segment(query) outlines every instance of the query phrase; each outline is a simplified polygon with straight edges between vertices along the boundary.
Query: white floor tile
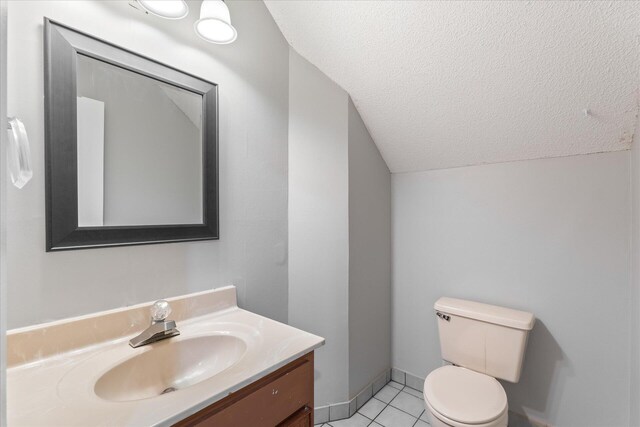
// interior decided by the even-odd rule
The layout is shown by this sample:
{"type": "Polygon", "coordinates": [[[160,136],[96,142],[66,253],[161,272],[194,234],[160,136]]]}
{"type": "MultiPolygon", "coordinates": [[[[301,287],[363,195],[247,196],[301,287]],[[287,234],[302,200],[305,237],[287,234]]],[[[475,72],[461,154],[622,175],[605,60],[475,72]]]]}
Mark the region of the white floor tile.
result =
{"type": "Polygon", "coordinates": [[[359,412],[366,417],[373,420],[385,407],[387,404],[375,398],[371,398],[358,412],[359,412]]]}
{"type": "Polygon", "coordinates": [[[399,390],[388,385],[387,385],[381,389],[374,397],[386,403],[388,403],[400,392],[399,390]]]}
{"type": "Polygon", "coordinates": [[[417,417],[412,417],[412,416],[393,407],[387,406],[382,412],[376,419],[375,421],[385,427],[411,427],[417,422],[417,417]]]}
{"type": "Polygon", "coordinates": [[[384,427],[379,424],[375,422],[374,421],[371,425],[370,423],[370,427],[384,427]]]}
{"type": "Polygon", "coordinates": [[[422,420],[418,420],[418,422],[413,426],[416,427],[430,427],[430,424],[422,420]]]}
{"type": "Polygon", "coordinates": [[[428,423],[430,422],[428,415],[428,411],[426,408],[425,410],[421,415],[419,419],[424,421],[428,423]]]}
{"type": "Polygon", "coordinates": [[[413,389],[409,387],[405,387],[402,391],[406,392],[410,394],[419,398],[423,399],[423,393],[420,391],[413,389]]]}
{"type": "Polygon", "coordinates": [[[337,421],[331,421],[328,425],[335,427],[365,427],[370,424],[371,420],[358,413],[349,418],[337,421]]]}
{"type": "Polygon", "coordinates": [[[418,418],[425,409],[423,400],[416,397],[403,391],[402,390],[390,403],[390,405],[403,411],[406,412],[415,417],[418,418]]]}
{"type": "Polygon", "coordinates": [[[387,385],[401,390],[404,386],[403,385],[399,383],[394,381],[390,381],[387,385]]]}

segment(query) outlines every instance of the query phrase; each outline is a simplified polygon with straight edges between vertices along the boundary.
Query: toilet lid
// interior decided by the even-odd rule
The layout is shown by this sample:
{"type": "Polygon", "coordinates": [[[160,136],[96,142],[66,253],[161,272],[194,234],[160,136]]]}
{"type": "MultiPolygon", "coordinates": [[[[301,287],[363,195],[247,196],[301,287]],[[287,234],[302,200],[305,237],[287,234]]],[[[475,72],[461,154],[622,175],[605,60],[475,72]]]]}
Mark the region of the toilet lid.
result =
{"type": "Polygon", "coordinates": [[[429,374],[425,381],[424,396],[432,408],[444,416],[455,421],[466,424],[478,424],[490,422],[498,418],[507,408],[507,399],[505,391],[501,385],[495,378],[463,368],[449,365],[436,369],[429,374]]]}

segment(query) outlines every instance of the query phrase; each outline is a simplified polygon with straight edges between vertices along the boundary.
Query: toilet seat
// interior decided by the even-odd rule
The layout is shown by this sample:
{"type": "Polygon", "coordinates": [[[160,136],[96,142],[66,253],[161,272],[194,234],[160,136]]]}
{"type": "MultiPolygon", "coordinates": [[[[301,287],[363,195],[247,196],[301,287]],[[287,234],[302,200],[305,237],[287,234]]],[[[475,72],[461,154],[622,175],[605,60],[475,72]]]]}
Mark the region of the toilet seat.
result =
{"type": "Polygon", "coordinates": [[[427,414],[431,427],[508,427],[508,412],[506,409],[503,414],[496,419],[487,423],[477,424],[470,424],[460,423],[447,418],[433,409],[426,400],[425,403],[427,410],[427,414]]]}
{"type": "Polygon", "coordinates": [[[495,421],[501,421],[502,416],[506,417],[508,408],[506,393],[500,383],[495,378],[465,368],[449,365],[434,370],[427,376],[424,386],[424,395],[425,401],[434,415],[449,425],[496,425],[495,421]]]}

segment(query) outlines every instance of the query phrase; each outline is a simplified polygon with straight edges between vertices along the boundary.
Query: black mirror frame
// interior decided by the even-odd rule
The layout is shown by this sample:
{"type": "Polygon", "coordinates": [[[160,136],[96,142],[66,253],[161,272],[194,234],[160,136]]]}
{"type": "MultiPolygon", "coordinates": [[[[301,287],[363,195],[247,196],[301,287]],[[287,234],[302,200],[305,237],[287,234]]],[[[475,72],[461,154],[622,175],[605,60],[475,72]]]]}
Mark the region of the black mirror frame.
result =
{"type": "Polygon", "coordinates": [[[218,196],[218,102],[217,85],[53,21],[45,17],[44,25],[45,138],[46,252],[53,251],[118,246],[219,239],[218,196]],[[169,84],[203,95],[203,127],[202,131],[203,151],[203,224],[128,226],[82,227],[78,226],[76,61],[79,53],[169,84]]]}

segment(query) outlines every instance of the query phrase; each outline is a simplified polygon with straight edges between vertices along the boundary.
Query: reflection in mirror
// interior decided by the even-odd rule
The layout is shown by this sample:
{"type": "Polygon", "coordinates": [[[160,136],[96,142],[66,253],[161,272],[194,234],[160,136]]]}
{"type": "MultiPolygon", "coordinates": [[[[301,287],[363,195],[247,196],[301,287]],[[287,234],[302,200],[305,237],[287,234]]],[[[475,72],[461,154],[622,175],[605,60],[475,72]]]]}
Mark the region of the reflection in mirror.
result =
{"type": "Polygon", "coordinates": [[[203,96],[199,94],[78,53],[77,58],[77,124],[78,227],[188,224],[203,224],[203,153],[202,128],[203,96]]]}

